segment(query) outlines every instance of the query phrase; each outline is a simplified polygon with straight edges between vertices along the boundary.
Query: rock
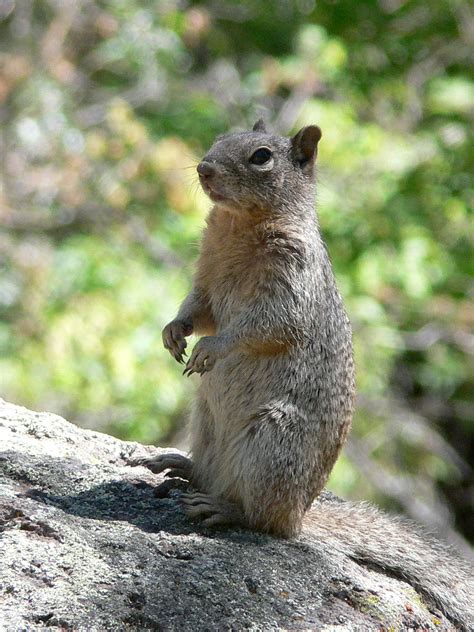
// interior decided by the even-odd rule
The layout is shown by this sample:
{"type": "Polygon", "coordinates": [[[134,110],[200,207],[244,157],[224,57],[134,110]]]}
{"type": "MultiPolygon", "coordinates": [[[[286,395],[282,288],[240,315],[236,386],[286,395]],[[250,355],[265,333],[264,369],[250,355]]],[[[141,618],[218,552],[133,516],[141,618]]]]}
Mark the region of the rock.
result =
{"type": "Polygon", "coordinates": [[[127,465],[128,458],[144,456],[157,450],[78,428],[54,414],[36,413],[4,402],[0,403],[0,463],[1,467],[0,508],[1,549],[0,566],[0,628],[8,631],[46,629],[101,631],[108,630],[327,630],[455,630],[451,623],[407,584],[352,561],[324,542],[314,543],[302,537],[288,542],[240,529],[209,530],[187,520],[179,505],[179,491],[172,492],[172,498],[158,499],[153,494],[154,487],[164,479],[141,467],[133,468],[127,465]]]}

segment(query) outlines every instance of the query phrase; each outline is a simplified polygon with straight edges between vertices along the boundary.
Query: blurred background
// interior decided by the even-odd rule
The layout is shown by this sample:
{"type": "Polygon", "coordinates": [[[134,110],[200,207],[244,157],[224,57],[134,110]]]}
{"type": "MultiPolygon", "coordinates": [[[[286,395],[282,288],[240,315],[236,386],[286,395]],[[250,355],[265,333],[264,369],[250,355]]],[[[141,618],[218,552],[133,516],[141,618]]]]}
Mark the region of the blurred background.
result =
{"type": "Polygon", "coordinates": [[[249,127],[262,113],[276,131],[289,135],[304,124],[317,123],[324,130],[319,155],[319,215],[340,287],[353,323],[358,377],[358,407],[351,438],[331,478],[329,488],[346,497],[373,500],[387,509],[405,513],[467,551],[472,529],[474,426],[474,151],[474,12],[467,0],[376,0],[216,1],[161,0],[0,0],[0,395],[33,409],[57,412],[77,424],[141,442],[166,444],[180,442],[188,405],[199,378],[187,380],[161,344],[161,328],[173,317],[189,286],[200,233],[209,204],[198,188],[194,167],[218,133],[249,127]]]}

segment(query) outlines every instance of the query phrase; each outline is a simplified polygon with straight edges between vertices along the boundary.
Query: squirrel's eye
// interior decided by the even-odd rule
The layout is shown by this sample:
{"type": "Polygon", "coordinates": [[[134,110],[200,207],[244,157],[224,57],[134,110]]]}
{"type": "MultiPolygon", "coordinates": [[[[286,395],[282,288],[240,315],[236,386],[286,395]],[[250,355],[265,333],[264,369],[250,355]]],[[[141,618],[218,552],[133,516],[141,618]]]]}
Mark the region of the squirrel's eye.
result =
{"type": "Polygon", "coordinates": [[[254,152],[250,158],[250,163],[257,165],[262,165],[269,161],[272,156],[272,152],[267,148],[263,147],[258,149],[254,152]]]}

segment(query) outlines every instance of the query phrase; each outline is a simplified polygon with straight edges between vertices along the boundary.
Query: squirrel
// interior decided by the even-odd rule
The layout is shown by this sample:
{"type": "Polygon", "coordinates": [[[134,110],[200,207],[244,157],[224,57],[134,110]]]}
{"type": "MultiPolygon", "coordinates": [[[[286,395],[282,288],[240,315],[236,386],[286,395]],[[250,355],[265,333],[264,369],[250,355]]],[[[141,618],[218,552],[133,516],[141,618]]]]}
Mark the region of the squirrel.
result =
{"type": "Polygon", "coordinates": [[[182,494],[184,509],[190,517],[200,517],[205,526],[225,524],[238,525],[286,538],[297,536],[302,529],[312,537],[328,540],[351,557],[384,568],[404,578],[439,605],[455,623],[467,629],[474,626],[470,600],[474,594],[474,581],[468,563],[456,557],[449,548],[401,518],[390,518],[369,505],[341,502],[313,502],[321,493],[350,428],[355,398],[355,385],[351,327],[336,282],[315,211],[315,161],[322,130],[311,124],[290,138],[270,134],[261,118],[250,131],[220,135],[197,168],[202,188],[214,204],[208,216],[192,290],[182,304],[177,315],[163,330],[163,344],[177,361],[183,363],[189,334],[200,335],[183,373],[202,375],[191,418],[191,457],[170,453],[135,460],[135,465],[144,465],[157,474],[167,469],[168,480],[159,487],[156,495],[164,495],[183,478],[197,491],[182,494]]]}

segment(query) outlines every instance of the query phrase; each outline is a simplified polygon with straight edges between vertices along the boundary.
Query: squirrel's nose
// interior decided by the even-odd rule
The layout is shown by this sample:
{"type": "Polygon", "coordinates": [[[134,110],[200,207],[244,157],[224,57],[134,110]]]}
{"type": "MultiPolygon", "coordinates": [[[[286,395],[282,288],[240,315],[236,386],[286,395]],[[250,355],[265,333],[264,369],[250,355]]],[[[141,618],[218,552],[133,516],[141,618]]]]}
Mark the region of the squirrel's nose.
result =
{"type": "Polygon", "coordinates": [[[215,170],[214,166],[210,163],[206,161],[203,161],[198,164],[197,169],[199,176],[206,178],[211,176],[215,174],[215,170]]]}

